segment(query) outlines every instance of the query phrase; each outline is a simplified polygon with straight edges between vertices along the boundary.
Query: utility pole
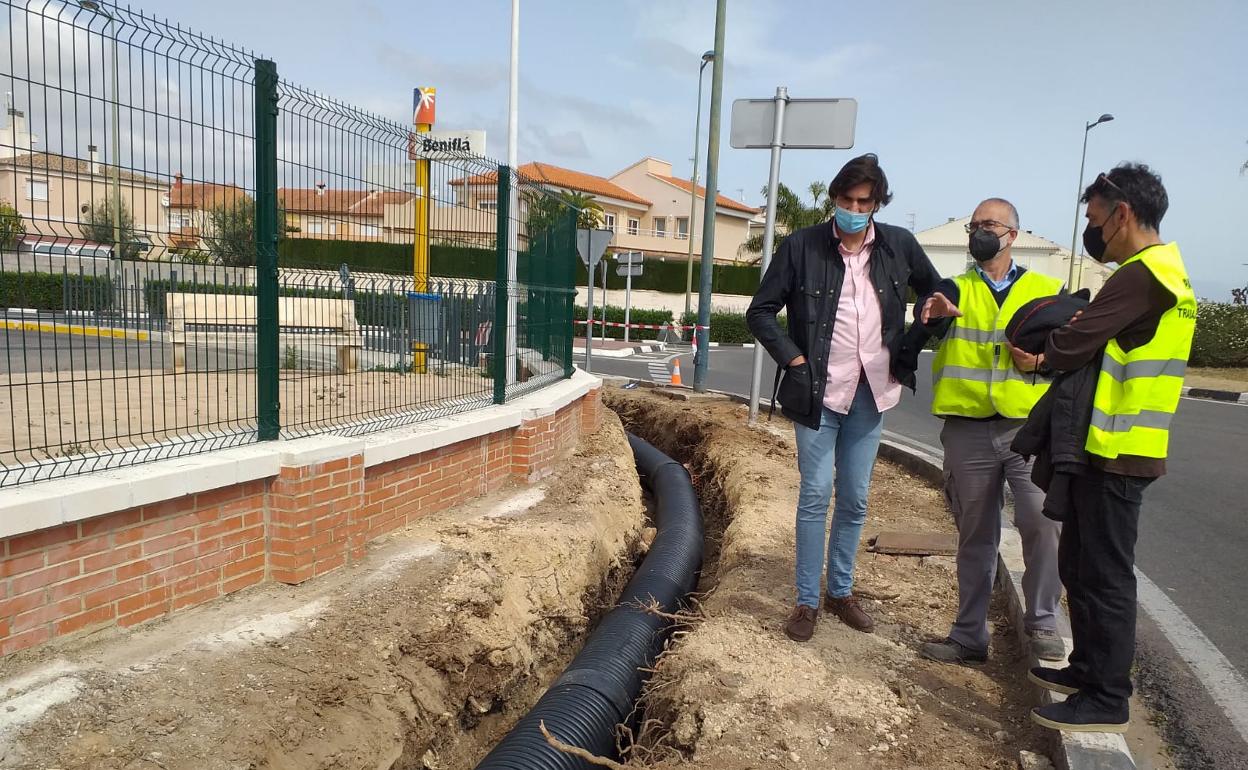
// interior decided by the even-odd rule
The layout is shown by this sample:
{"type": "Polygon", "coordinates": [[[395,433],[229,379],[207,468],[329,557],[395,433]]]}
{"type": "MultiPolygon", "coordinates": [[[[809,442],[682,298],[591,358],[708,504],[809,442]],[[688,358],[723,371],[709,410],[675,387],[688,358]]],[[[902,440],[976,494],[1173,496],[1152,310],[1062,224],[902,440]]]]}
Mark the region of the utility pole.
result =
{"type": "Polygon", "coordinates": [[[705,392],[709,360],[708,352],[715,226],[718,192],[718,170],[722,96],[723,88],[726,0],[717,0],[714,50],[716,55],[712,64],[712,83],[709,121],[706,190],[704,202],[704,220],[702,246],[702,259],[697,328],[695,332],[698,348],[695,368],[694,391],[705,392]]]}

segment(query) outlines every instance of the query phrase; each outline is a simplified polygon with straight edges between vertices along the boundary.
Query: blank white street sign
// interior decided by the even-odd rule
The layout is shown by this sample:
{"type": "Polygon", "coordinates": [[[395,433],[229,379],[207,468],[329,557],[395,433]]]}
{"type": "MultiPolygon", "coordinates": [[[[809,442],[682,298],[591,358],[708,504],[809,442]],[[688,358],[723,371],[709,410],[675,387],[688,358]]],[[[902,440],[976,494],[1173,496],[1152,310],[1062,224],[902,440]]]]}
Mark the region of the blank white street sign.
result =
{"type": "Polygon", "coordinates": [[[638,277],[643,275],[643,264],[618,264],[616,270],[617,277],[638,277]]]}
{"type": "Polygon", "coordinates": [[[619,252],[615,256],[618,263],[627,264],[639,265],[644,263],[644,252],[619,252]]]}
{"type": "MultiPolygon", "coordinates": [[[[853,147],[856,120],[857,104],[855,99],[794,99],[788,100],[785,110],[781,146],[786,149],[848,149],[853,147]]],[[[740,99],[733,102],[731,116],[730,145],[738,149],[766,149],[771,148],[775,117],[775,99],[740,99]]]]}

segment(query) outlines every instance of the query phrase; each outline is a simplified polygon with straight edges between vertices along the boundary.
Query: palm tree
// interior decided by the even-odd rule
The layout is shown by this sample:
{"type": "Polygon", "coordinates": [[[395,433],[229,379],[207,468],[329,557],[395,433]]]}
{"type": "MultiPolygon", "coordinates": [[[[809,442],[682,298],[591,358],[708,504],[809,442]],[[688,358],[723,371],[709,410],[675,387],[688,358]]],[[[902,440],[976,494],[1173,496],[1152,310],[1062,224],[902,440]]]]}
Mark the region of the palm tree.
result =
{"type": "Polygon", "coordinates": [[[578,210],[577,227],[591,229],[599,227],[602,221],[603,210],[600,204],[594,199],[592,195],[568,190],[560,191],[559,197],[565,204],[578,210]]]}
{"type": "MultiPolygon", "coordinates": [[[[832,216],[835,205],[833,199],[828,196],[826,183],[816,181],[810,183],[807,189],[812,202],[808,205],[795,193],[784,184],[779,184],[776,196],[776,228],[774,248],[778,248],[788,234],[797,230],[824,222],[832,216]]],[[[757,233],[746,240],[741,249],[743,253],[755,255],[747,261],[752,264],[760,261],[763,245],[763,233],[757,233]]],[[[765,187],[762,192],[765,197],[767,191],[765,187]]]]}

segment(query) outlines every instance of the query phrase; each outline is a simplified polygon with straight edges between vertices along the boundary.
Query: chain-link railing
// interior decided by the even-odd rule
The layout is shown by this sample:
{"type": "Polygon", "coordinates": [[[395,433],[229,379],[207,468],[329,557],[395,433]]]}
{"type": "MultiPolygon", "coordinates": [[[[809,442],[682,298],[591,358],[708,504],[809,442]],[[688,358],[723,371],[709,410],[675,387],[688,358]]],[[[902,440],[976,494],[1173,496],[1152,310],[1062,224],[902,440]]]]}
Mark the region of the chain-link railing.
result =
{"type": "Polygon", "coordinates": [[[320,432],[362,432],[488,405],[570,375],[576,214],[559,195],[466,151],[423,158],[411,128],[279,80],[276,66],[251,53],[132,10],[94,1],[0,0],[9,54],[0,64],[7,113],[0,139],[0,356],[0,486],[269,439],[320,432]]]}

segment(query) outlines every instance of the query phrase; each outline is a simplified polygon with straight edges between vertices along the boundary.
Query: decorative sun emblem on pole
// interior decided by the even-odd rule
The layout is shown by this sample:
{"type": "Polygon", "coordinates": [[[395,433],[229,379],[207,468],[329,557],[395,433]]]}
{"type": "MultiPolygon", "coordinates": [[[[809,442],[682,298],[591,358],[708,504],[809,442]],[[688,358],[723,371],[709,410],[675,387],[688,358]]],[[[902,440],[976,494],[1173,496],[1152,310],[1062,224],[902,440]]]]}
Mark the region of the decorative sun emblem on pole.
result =
{"type": "Polygon", "coordinates": [[[417,125],[425,125],[432,126],[435,121],[436,100],[436,87],[419,87],[414,89],[413,123],[417,125]]]}

